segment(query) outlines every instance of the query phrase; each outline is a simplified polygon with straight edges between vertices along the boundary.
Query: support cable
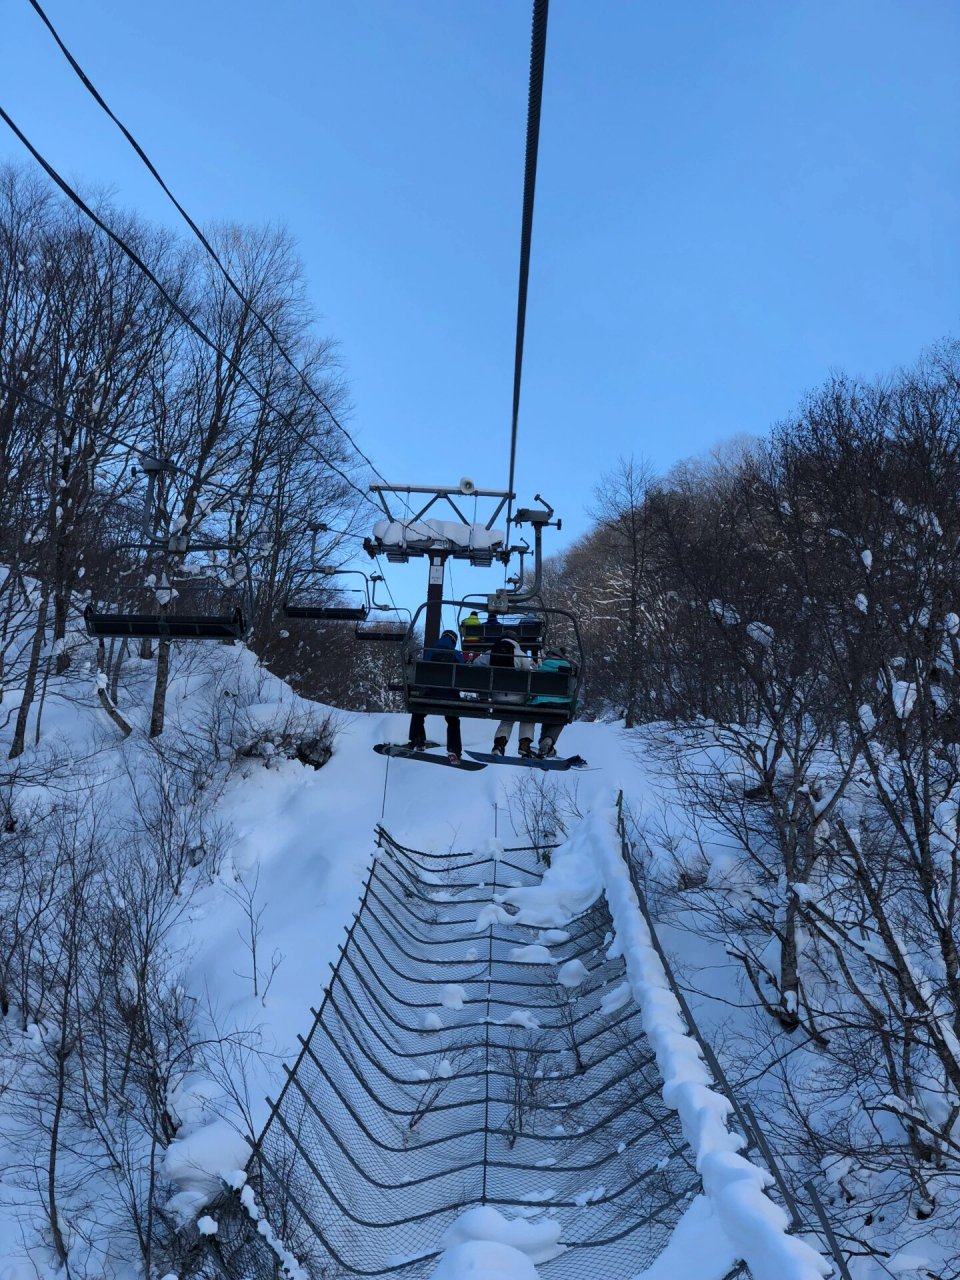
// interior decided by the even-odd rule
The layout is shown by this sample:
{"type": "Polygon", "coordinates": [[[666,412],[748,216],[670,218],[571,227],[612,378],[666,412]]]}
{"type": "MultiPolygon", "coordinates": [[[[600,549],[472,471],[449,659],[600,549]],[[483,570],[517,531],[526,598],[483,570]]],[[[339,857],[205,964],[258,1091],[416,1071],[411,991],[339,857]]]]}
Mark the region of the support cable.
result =
{"type": "Polygon", "coordinates": [[[378,478],[386,483],[384,476],[361,448],[287,350],[271,325],[257,309],[236,282],[209,240],[171,190],[135,137],[112,110],[68,48],[46,13],[37,0],[28,0],[31,5],[47,28],[69,64],[81,82],[100,107],[121,132],[184,221],[203,247],[237,297],[270,338],[277,350],[308,392],[325,412],[332,423],[346,438],[352,447],[378,478]]]}
{"type": "Polygon", "coordinates": [[[164,300],[192,333],[222,360],[255,395],[262,406],[270,410],[327,466],[365,501],[376,507],[374,500],[362,489],[307,436],[284,411],[278,408],[253,381],[242,367],[209,336],[171,294],[137,252],[91,208],[29,140],[1,105],[0,117],[67,198],[115,244],[151,282],[164,300]]]}
{"type": "Polygon", "coordinates": [[[530,70],[519,275],[516,339],[509,466],[507,526],[508,532],[512,514],[523,352],[537,165],[549,0],[534,0],[530,70]]]}

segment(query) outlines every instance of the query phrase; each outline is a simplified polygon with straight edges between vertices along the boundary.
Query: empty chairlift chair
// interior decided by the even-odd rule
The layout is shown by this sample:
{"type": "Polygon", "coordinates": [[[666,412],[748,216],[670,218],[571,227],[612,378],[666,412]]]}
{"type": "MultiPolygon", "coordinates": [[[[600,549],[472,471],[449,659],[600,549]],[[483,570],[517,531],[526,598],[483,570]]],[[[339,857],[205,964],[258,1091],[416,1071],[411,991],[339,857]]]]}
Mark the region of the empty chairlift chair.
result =
{"type": "Polygon", "coordinates": [[[389,644],[401,644],[406,640],[411,620],[410,610],[398,608],[393,602],[389,605],[376,601],[377,585],[383,581],[383,576],[374,574],[370,578],[371,589],[370,612],[366,619],[357,621],[355,633],[357,639],[367,642],[389,644]]]}
{"type": "Polygon", "coordinates": [[[239,607],[229,614],[124,613],[108,613],[98,611],[88,606],[84,614],[88,635],[99,638],[149,638],[183,640],[241,640],[247,633],[247,624],[243,612],[239,607]]]}
{"type": "Polygon", "coordinates": [[[344,588],[325,586],[319,596],[315,587],[312,596],[309,587],[305,596],[285,601],[284,610],[286,618],[298,620],[361,623],[367,618],[370,608],[369,585],[365,574],[358,570],[339,570],[331,566],[321,566],[313,571],[327,578],[355,575],[361,577],[363,586],[355,588],[344,588]]]}

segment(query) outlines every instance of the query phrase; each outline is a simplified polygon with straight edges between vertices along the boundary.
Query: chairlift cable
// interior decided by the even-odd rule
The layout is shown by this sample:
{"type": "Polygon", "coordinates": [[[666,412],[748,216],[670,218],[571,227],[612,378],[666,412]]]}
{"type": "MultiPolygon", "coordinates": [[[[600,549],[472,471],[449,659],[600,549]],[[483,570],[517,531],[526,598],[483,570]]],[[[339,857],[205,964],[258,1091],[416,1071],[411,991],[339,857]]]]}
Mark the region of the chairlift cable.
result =
{"type": "Polygon", "coordinates": [[[100,107],[121,132],[217,267],[232,290],[267,334],[285,361],[297,376],[305,388],[321,407],[334,425],[347,439],[355,451],[367,464],[378,478],[387,483],[384,476],[355,440],[288,351],[268,321],[260,313],[233,278],[207,237],[173,193],[137,140],[109,106],[71,52],[37,0],[28,0],[45,25],[78,78],[100,107]]]}
{"type": "Polygon", "coordinates": [[[516,338],[509,465],[507,527],[509,533],[512,513],[524,340],[537,165],[549,0],[534,0],[532,30],[521,237],[516,338]]]}
{"type": "Polygon", "coordinates": [[[379,555],[374,558],[378,571],[384,583],[388,596],[395,611],[399,613],[400,610],[396,603],[393,593],[388,580],[384,572],[379,555]]]}
{"type": "Polygon", "coordinates": [[[75,206],[109,238],[152,283],[160,295],[194,335],[223,360],[250,389],[263,407],[267,408],[286,424],[293,434],[365,501],[376,507],[374,500],[331,460],[298,428],[287,414],[275,406],[236,361],[220,348],[217,344],[170,294],[151,269],[127,242],[95,213],[91,208],[29,140],[1,105],[0,118],[10,129],[51,179],[75,206]]]}

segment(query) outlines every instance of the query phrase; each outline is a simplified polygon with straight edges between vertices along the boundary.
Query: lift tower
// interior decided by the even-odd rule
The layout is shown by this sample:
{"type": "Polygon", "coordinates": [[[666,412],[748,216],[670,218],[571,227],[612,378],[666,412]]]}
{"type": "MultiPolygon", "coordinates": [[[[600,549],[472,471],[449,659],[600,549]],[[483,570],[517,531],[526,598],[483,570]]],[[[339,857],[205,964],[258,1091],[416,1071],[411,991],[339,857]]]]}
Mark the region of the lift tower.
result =
{"type": "Polygon", "coordinates": [[[489,567],[496,561],[507,563],[510,552],[506,530],[497,528],[496,523],[511,497],[510,491],[477,489],[472,480],[464,477],[457,486],[371,485],[371,491],[377,495],[385,517],[375,523],[371,537],[364,539],[364,548],[372,558],[382,554],[392,563],[407,563],[412,557],[427,557],[429,564],[424,642],[428,649],[434,645],[440,633],[445,564],[448,559],[461,559],[479,567],[489,567]],[[492,513],[485,522],[477,521],[476,508],[480,499],[496,501],[492,513]],[[464,498],[474,499],[474,517],[471,521],[464,512],[464,498]],[[454,519],[446,518],[451,511],[454,519]]]}

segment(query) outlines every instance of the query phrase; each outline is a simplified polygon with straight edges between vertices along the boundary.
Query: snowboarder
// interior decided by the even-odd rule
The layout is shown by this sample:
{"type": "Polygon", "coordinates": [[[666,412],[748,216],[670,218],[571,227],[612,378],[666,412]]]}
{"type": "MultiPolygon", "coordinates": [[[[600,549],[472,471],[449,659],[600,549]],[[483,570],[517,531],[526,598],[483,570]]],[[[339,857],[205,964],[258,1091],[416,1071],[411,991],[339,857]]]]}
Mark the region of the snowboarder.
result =
{"type": "MultiPolygon", "coordinates": [[[[457,647],[458,639],[456,632],[448,629],[443,632],[433,647],[424,654],[425,660],[429,662],[447,662],[462,665],[464,661],[463,655],[457,647]]],[[[446,744],[450,764],[461,764],[462,746],[459,716],[453,714],[445,715],[447,730],[446,744]]],[[[420,751],[425,750],[426,742],[425,715],[420,713],[413,713],[411,717],[408,746],[413,750],[420,751]]],[[[452,700],[459,700],[459,693],[455,690],[438,692],[437,697],[452,700]]]]}
{"type": "MultiPolygon", "coordinates": [[[[535,669],[534,661],[523,652],[515,639],[505,637],[495,642],[489,654],[478,659],[478,664],[487,664],[494,668],[503,667],[529,671],[535,669]]],[[[504,755],[512,728],[517,721],[505,718],[497,726],[492,750],[495,755],[504,755]]],[[[534,727],[533,723],[522,719],[519,723],[519,733],[518,754],[525,757],[531,756],[534,727]]],[[[505,693],[498,695],[497,701],[523,703],[525,699],[522,693],[505,693]]]]}
{"type": "MultiPolygon", "coordinates": [[[[539,671],[554,672],[569,675],[574,673],[574,667],[562,649],[548,649],[539,666],[539,671]]],[[[556,757],[556,743],[563,726],[562,724],[541,724],[538,752],[543,759],[556,757]]],[[[557,695],[542,695],[534,697],[531,701],[531,706],[556,705],[569,705],[570,698],[557,695]]]]}

